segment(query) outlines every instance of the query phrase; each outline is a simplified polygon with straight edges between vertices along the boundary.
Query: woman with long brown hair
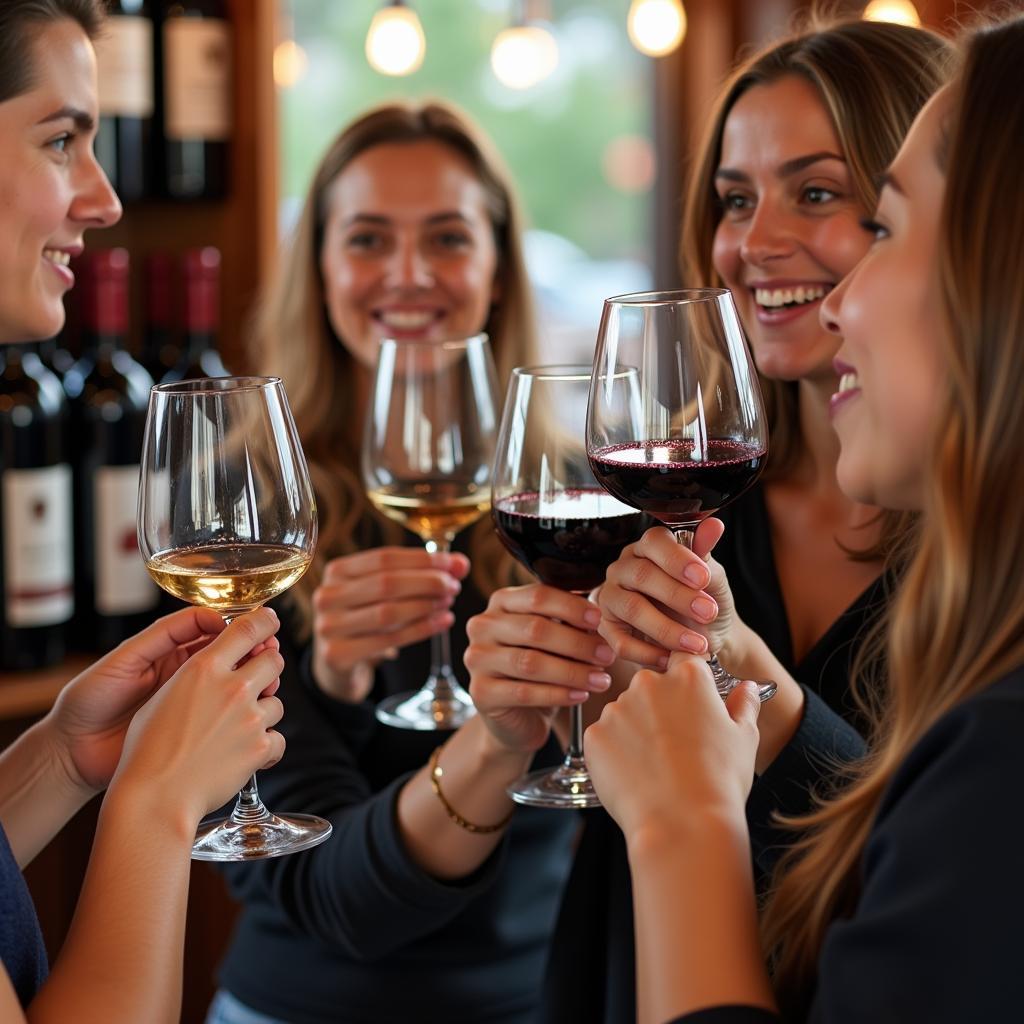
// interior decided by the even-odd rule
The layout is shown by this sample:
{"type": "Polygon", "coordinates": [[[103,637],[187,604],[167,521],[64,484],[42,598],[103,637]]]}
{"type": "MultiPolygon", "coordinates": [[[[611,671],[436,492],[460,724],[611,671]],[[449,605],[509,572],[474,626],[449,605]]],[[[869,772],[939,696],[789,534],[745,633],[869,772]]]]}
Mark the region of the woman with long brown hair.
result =
{"type": "MultiPolygon", "coordinates": [[[[796,823],[801,836],[780,866],[762,924],[771,977],[762,958],[743,809],[754,768],[778,769],[809,787],[837,756],[845,760],[865,749],[813,696],[788,731],[757,719],[757,702],[748,684],[723,706],[702,663],[681,654],[663,677],[645,672],[588,733],[588,754],[600,793],[627,836],[635,889],[641,1021],[771,1021],[781,1006],[786,1020],[1006,1020],[1018,1017],[1024,997],[1016,951],[1024,888],[1010,859],[1024,839],[1012,788],[1024,767],[1020,738],[1024,725],[1024,498],[1017,481],[1024,420],[1020,398],[1024,385],[1024,302],[1019,285],[1024,259],[1024,196],[1016,176],[1024,151],[1024,18],[970,36],[961,73],[923,110],[884,180],[869,254],[824,303],[823,322],[842,339],[833,420],[842,447],[837,472],[843,489],[864,501],[921,512],[920,537],[892,605],[887,632],[887,691],[871,735],[870,753],[852,762],[845,786],[796,823]]],[[[734,662],[744,675],[779,670],[754,637],[734,662]]]]}
{"type": "MultiPolygon", "coordinates": [[[[297,594],[287,638],[303,650],[283,684],[290,697],[287,736],[294,757],[260,779],[265,791],[332,820],[332,840],[284,867],[267,862],[229,869],[229,879],[245,906],[209,1020],[400,1022],[423,1019],[524,1023],[533,1018],[554,915],[570,859],[571,819],[534,810],[513,811],[504,788],[528,768],[539,746],[548,764],[560,757],[549,723],[492,711],[472,718],[454,733],[398,730],[375,720],[374,704],[427,676],[425,639],[481,610],[488,593],[511,578],[488,520],[466,533],[454,554],[428,554],[414,537],[372,511],[359,475],[360,438],[381,338],[429,344],[487,331],[502,375],[530,358],[533,319],[521,251],[519,214],[509,177],[485,137],[452,107],[436,103],[386,105],[362,116],[338,135],[317,170],[292,245],[258,322],[263,370],[284,377],[313,477],[321,523],[319,557],[297,594]]],[[[602,643],[582,603],[574,621],[587,648],[574,664],[576,671],[594,671],[586,656],[602,643]]],[[[454,664],[460,664],[465,632],[453,630],[454,664]]]]}

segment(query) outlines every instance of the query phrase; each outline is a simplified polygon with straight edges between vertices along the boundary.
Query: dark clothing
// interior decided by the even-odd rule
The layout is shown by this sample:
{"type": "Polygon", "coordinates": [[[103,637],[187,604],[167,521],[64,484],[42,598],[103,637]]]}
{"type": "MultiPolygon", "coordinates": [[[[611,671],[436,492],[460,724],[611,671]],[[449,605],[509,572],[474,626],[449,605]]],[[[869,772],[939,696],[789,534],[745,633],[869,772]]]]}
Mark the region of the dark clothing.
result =
{"type": "MultiPolygon", "coordinates": [[[[384,696],[419,686],[428,673],[425,649],[380,668],[370,700],[354,706],[329,699],[316,688],[304,659],[284,651],[287,665],[281,692],[286,711],[281,727],[289,747],[280,765],[259,775],[262,796],[272,810],[315,813],[330,819],[335,831],[327,843],[307,852],[225,869],[233,891],[245,906],[221,975],[222,985],[249,1007],[296,1024],[391,1024],[425,1022],[526,1024],[533,1021],[554,917],[570,861],[576,816],[521,808],[494,854],[470,877],[453,882],[438,881],[416,865],[403,848],[394,806],[401,786],[450,734],[401,730],[378,724],[372,706],[384,696]]],[[[454,664],[460,669],[466,618],[483,608],[483,599],[464,584],[453,631],[454,664]]],[[[553,740],[539,756],[538,764],[554,764],[561,754],[553,740]]]]}
{"type": "MultiPolygon", "coordinates": [[[[635,1019],[635,960],[631,880],[625,841],[616,823],[602,810],[587,812],[585,827],[559,915],[545,986],[543,1020],[548,1024],[614,1024],[635,1019]]],[[[819,695],[827,706],[854,721],[857,715],[848,691],[851,663],[866,629],[886,600],[887,583],[881,577],[868,587],[832,625],[798,664],[794,663],[791,635],[771,547],[770,526],[762,488],[758,487],[721,515],[727,530],[713,553],[726,570],[740,617],[763,638],[773,652],[809,694],[819,695]]],[[[787,784],[784,763],[755,782],[747,808],[756,865],[762,877],[769,871],[784,839],[769,823],[774,810],[801,810],[807,799],[805,771],[796,774],[803,782],[787,784]]],[[[809,703],[801,727],[820,739],[820,731],[833,732],[836,720],[820,702],[809,703]]],[[[859,754],[861,741],[854,729],[840,725],[835,740],[847,757],[859,754]]]]}
{"type": "MultiPolygon", "coordinates": [[[[807,1012],[790,1018],[815,1024],[903,1024],[916,1021],[940,1024],[1018,1020],[1024,1003],[1024,977],[1019,968],[1021,922],[1024,918],[1024,881],[1015,858],[1024,843],[1024,821],[1014,806],[1015,787],[1024,770],[1024,668],[1020,668],[948,713],[916,744],[886,789],[862,859],[862,893],[852,917],[835,921],[827,931],[818,963],[818,982],[807,1012]]],[[[765,1024],[779,1018],[748,1007],[718,1007],[679,1017],[677,1024],[765,1024]]],[[[815,768],[797,745],[791,754],[791,768],[802,762],[808,784],[815,768]]]]}
{"type": "Polygon", "coordinates": [[[48,971],[47,956],[34,906],[23,876],[13,854],[2,826],[0,826],[0,957],[22,1007],[27,1007],[47,977],[48,971]]]}

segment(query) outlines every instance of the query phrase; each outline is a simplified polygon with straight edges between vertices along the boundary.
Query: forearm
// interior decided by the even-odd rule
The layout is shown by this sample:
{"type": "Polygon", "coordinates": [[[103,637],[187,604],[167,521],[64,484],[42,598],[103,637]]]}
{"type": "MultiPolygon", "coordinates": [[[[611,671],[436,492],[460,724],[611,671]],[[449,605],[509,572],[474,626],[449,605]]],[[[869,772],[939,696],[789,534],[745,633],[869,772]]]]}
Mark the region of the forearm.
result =
{"type": "Polygon", "coordinates": [[[730,1004],[742,1004],[774,1009],[774,1001],[759,942],[757,916],[748,840],[743,821],[696,815],[689,823],[676,830],[666,827],[629,839],[637,950],[638,1024],[659,1024],[701,1008],[730,1004]]]}
{"type": "Polygon", "coordinates": [[[23,869],[86,802],[94,793],[75,784],[51,740],[49,719],[45,718],[24,733],[0,755],[0,818],[19,866],[23,869]]]}
{"type": "MultiPolygon", "coordinates": [[[[473,718],[448,740],[440,754],[439,763],[443,773],[439,781],[445,800],[466,821],[483,827],[506,821],[514,806],[505,791],[507,786],[524,773],[532,759],[532,753],[504,751],[491,737],[479,718],[473,718]]],[[[425,871],[439,879],[457,879],[470,874],[481,866],[502,839],[505,829],[488,832],[471,832],[455,822],[434,790],[428,764],[409,780],[400,793],[397,808],[399,831],[409,855],[425,871]]]]}
{"type": "Polygon", "coordinates": [[[196,822],[148,794],[114,791],[109,792],[101,809],[93,848],[76,912],[66,941],[47,981],[31,1007],[30,1021],[74,1021],[84,1024],[117,1024],[142,1021],[171,1024],[179,1020],[190,849],[196,822]]]}

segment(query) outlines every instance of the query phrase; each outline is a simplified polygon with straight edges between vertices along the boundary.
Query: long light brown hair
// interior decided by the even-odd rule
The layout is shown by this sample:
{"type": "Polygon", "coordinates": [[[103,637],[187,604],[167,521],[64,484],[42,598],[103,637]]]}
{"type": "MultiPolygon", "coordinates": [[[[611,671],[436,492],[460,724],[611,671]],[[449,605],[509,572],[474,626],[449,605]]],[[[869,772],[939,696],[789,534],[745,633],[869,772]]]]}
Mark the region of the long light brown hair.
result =
{"type": "MultiPolygon", "coordinates": [[[[320,527],[318,551],[310,571],[291,592],[304,633],[311,626],[311,598],[327,560],[376,543],[401,543],[402,531],[372,511],[360,479],[359,450],[362,423],[354,423],[356,362],[334,332],[328,317],[320,261],[331,184],[354,158],[377,145],[434,141],[449,147],[469,163],[483,186],[498,256],[496,299],[482,328],[488,334],[503,385],[512,367],[529,361],[534,347],[534,318],[521,241],[522,217],[510,176],[496,150],[464,113],[434,100],[423,104],[389,103],[369,111],[349,125],[334,139],[315,172],[291,244],[257,317],[256,340],[261,373],[282,376],[309,464],[318,504],[320,527]],[[361,528],[373,516],[373,537],[361,528]]],[[[475,582],[486,591],[505,582],[509,564],[487,521],[479,523],[470,540],[475,582]]]]}
{"type": "MultiPolygon", "coordinates": [[[[723,284],[712,263],[713,240],[724,211],[715,187],[725,123],[736,101],[753,86],[770,84],[788,75],[798,75],[813,84],[831,120],[851,175],[856,197],[865,212],[875,209],[878,178],[892,160],[917,112],[945,80],[951,47],[941,37],[929,31],[891,24],[858,20],[834,23],[804,31],[749,57],[726,81],[712,110],[686,190],[680,259],[686,286],[723,284]]],[[[797,382],[760,378],[772,444],[763,480],[783,478],[797,466],[807,447],[800,429],[797,382]]],[[[886,512],[881,516],[881,542],[850,556],[871,561],[890,555],[906,544],[913,518],[904,513],[886,512]]]]}
{"type": "Polygon", "coordinates": [[[793,1009],[805,1001],[814,984],[815,966],[829,923],[854,912],[860,893],[860,861],[884,790],[914,745],[938,718],[1024,662],[1024,495],[1019,486],[1020,452],[1024,442],[1024,294],[1020,284],[1024,265],[1024,192],[1018,183],[1024,148],[1024,18],[974,33],[966,48],[964,66],[953,87],[955,100],[936,159],[947,172],[936,267],[947,329],[936,340],[949,378],[945,393],[937,396],[935,436],[918,548],[893,607],[888,646],[889,696],[876,732],[875,752],[854,771],[852,784],[802,822],[809,830],[779,867],[778,884],[764,918],[765,943],[773,955],[780,1002],[793,1009]]]}

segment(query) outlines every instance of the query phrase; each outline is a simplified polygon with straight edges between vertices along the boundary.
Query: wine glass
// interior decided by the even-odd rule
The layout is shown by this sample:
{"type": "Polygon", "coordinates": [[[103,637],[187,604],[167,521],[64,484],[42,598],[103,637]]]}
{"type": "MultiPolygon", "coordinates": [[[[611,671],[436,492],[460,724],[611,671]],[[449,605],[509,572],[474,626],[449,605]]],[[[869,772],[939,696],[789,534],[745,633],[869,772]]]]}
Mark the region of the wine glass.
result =
{"type": "MultiPolygon", "coordinates": [[[[490,505],[490,472],[497,426],[496,375],[487,336],[479,334],[465,339],[437,342],[382,341],[363,438],[362,467],[368,498],[379,511],[418,535],[430,552],[448,552],[456,534],[486,513],[490,505]]],[[[377,705],[376,718],[393,727],[418,730],[456,729],[476,713],[470,697],[452,672],[449,630],[432,636],[430,676],[418,691],[391,696],[377,705]]]]}
{"type": "MultiPolygon", "coordinates": [[[[583,596],[602,584],[608,566],[652,524],[648,517],[614,498],[598,484],[588,462],[584,427],[591,366],[529,366],[513,370],[500,429],[492,487],[492,518],[497,534],[510,553],[544,584],[583,596]]],[[[530,773],[508,787],[509,794],[517,803],[554,808],[580,808],[600,806],[584,761],[582,706],[570,707],[570,740],[562,765],[530,773]]],[[[609,384],[627,407],[638,395],[634,373],[614,372],[609,384]]]]}
{"type": "MultiPolygon", "coordinates": [[[[596,479],[616,498],[666,524],[678,542],[691,548],[696,527],[751,487],[765,465],[768,445],[767,428],[760,390],[730,291],[711,288],[629,294],[606,299],[599,331],[587,417],[587,449],[596,479]],[[624,406],[610,382],[626,367],[637,372],[640,394],[639,423],[635,406],[624,406]]],[[[725,698],[739,681],[711,654],[709,661],[719,693],[725,698]]],[[[762,701],[773,695],[777,685],[769,682],[758,686],[762,701]]]]}
{"type": "MultiPolygon", "coordinates": [[[[145,430],[138,507],[138,542],[150,575],[165,591],[187,602],[214,609],[227,621],[276,597],[301,578],[311,562],[317,535],[316,509],[305,460],[280,378],[227,377],[170,383],[152,388],[145,430]]],[[[322,818],[303,814],[274,815],[262,804],[254,775],[241,791],[230,817],[201,823],[193,849],[193,860],[230,861],[272,857],[316,846],[328,838],[333,826],[322,818]]]]}

